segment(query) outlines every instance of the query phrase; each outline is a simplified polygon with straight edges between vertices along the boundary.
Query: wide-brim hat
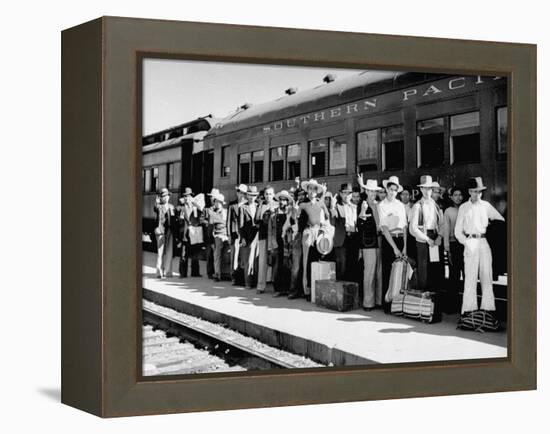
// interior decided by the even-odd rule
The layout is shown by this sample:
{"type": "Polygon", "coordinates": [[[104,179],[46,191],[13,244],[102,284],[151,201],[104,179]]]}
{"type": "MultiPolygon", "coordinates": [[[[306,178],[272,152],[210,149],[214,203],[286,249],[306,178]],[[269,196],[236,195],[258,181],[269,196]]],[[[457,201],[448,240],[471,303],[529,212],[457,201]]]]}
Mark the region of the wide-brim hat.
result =
{"type": "Polygon", "coordinates": [[[243,184],[241,184],[235,187],[235,188],[238,192],[245,193],[246,195],[247,191],[247,186],[243,184]]]}
{"type": "Polygon", "coordinates": [[[216,200],[222,203],[223,204],[225,204],[225,199],[223,194],[219,193],[215,193],[211,195],[211,199],[214,200],[216,200]]]}
{"type": "Polygon", "coordinates": [[[484,185],[481,177],[473,177],[468,180],[467,185],[467,189],[472,189],[480,191],[484,190],[488,187],[484,186],[484,185]]]}
{"type": "Polygon", "coordinates": [[[351,193],[352,191],[352,187],[351,183],[343,183],[345,184],[341,184],[340,192],[347,193],[351,193]]]}
{"type": "Polygon", "coordinates": [[[438,183],[433,181],[432,177],[429,175],[422,175],[420,179],[420,184],[417,185],[417,187],[432,188],[439,188],[439,184],[438,183]]]}
{"type": "Polygon", "coordinates": [[[332,251],[333,247],[333,238],[327,235],[328,234],[321,233],[318,237],[316,241],[316,247],[319,253],[324,256],[328,254],[332,251]]]}
{"type": "Polygon", "coordinates": [[[170,193],[168,189],[167,188],[163,188],[161,191],[160,196],[162,197],[166,196],[170,196],[170,193]]]}
{"type": "Polygon", "coordinates": [[[436,181],[433,182],[434,186],[433,184],[433,189],[436,190],[440,191],[440,192],[445,190],[443,186],[442,186],[436,181]]]}
{"type": "Polygon", "coordinates": [[[189,196],[189,195],[193,196],[193,193],[191,188],[187,187],[187,189],[186,187],[182,195],[183,196],[189,196]]]}
{"type": "Polygon", "coordinates": [[[249,186],[246,193],[249,195],[255,196],[259,195],[259,192],[256,186],[249,186]]]}
{"type": "Polygon", "coordinates": [[[397,176],[390,176],[387,180],[383,180],[382,183],[384,188],[387,189],[389,183],[390,184],[394,184],[398,187],[398,191],[396,192],[401,193],[399,192],[403,191],[403,187],[399,182],[399,180],[397,176]]]}
{"type": "Polygon", "coordinates": [[[280,198],[285,198],[289,201],[293,200],[292,196],[290,194],[287,190],[283,190],[281,191],[275,195],[275,199],[278,200],[280,200],[280,198]]]}
{"type": "Polygon", "coordinates": [[[378,185],[377,180],[371,179],[367,179],[367,181],[364,187],[366,190],[373,191],[381,191],[384,189],[379,186],[378,185]]]}
{"type": "Polygon", "coordinates": [[[211,196],[212,196],[216,194],[220,194],[220,193],[219,189],[215,188],[212,188],[211,192],[206,195],[211,196]]]}
{"type": "Polygon", "coordinates": [[[308,188],[311,187],[315,187],[318,193],[324,193],[325,189],[325,187],[320,184],[314,179],[310,179],[309,181],[303,181],[301,184],[301,188],[307,192],[308,188]]]}

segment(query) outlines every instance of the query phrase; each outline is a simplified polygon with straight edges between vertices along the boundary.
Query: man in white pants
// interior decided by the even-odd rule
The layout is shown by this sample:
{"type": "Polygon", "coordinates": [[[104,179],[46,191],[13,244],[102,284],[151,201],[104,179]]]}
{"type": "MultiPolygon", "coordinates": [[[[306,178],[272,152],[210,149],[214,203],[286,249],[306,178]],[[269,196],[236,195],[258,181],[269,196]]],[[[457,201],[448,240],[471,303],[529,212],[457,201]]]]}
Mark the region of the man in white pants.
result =
{"type": "Polygon", "coordinates": [[[461,205],[459,209],[455,229],[455,237],[464,247],[464,292],[461,313],[478,310],[477,291],[477,285],[478,275],[481,282],[482,293],[481,310],[496,311],[492,282],[492,256],[490,247],[485,237],[486,230],[490,220],[504,220],[501,214],[489,203],[481,199],[482,191],[486,189],[480,176],[469,180],[467,186],[470,197],[468,201],[461,205]]]}

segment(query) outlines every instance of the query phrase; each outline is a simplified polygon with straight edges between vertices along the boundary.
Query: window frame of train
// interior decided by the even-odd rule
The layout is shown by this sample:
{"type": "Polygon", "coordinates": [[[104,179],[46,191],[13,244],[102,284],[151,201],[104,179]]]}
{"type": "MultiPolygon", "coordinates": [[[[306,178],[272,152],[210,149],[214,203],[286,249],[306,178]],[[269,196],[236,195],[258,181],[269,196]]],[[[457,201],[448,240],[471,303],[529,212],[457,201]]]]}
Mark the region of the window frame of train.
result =
{"type": "Polygon", "coordinates": [[[445,154],[446,136],[445,132],[447,123],[445,116],[431,118],[417,121],[416,126],[416,132],[417,146],[416,151],[418,168],[433,168],[442,166],[445,161],[445,154]]]}
{"type": "MultiPolygon", "coordinates": [[[[405,167],[405,129],[403,124],[397,124],[381,128],[381,145],[382,167],[382,171],[402,171],[405,167]],[[388,164],[388,157],[387,153],[389,144],[401,148],[396,151],[391,150],[396,153],[395,154],[398,164],[388,164]]],[[[394,158],[393,154],[391,158],[394,158]]]]}
{"type": "Polygon", "coordinates": [[[508,146],[508,105],[495,107],[496,129],[495,133],[496,141],[496,145],[497,159],[503,160],[507,158],[508,146]],[[501,122],[504,121],[503,127],[505,131],[503,138],[500,129],[501,131],[501,122]],[[499,116],[503,112],[504,120],[499,116]]]}
{"type": "Polygon", "coordinates": [[[229,155],[225,154],[230,151],[231,147],[230,145],[226,145],[221,147],[221,154],[220,152],[221,158],[221,166],[220,177],[225,178],[229,177],[230,175],[230,170],[231,168],[229,155]]]}
{"type": "Polygon", "coordinates": [[[481,135],[480,110],[471,110],[461,113],[454,114],[449,116],[449,132],[450,162],[451,165],[461,165],[481,163],[481,135]],[[469,123],[465,126],[453,128],[453,120],[458,120],[459,118],[466,119],[468,115],[474,115],[475,123],[469,123]],[[461,143],[458,147],[455,138],[460,137],[461,142],[466,136],[470,136],[470,141],[461,143]],[[464,146],[475,147],[475,149],[469,149],[465,150],[459,148],[464,146]],[[460,151],[459,158],[457,159],[457,147],[460,151]]]}
{"type": "Polygon", "coordinates": [[[348,143],[346,135],[338,135],[309,140],[308,145],[309,175],[312,178],[320,178],[328,176],[333,176],[342,175],[347,173],[347,147],[348,143]],[[337,155],[335,149],[339,144],[341,147],[338,159],[333,160],[334,155],[337,155]],[[318,163],[317,159],[322,157],[323,165],[322,169],[317,169],[318,163]],[[336,167],[333,161],[338,161],[339,163],[336,167]]]}
{"type": "Polygon", "coordinates": [[[270,155],[270,173],[269,180],[272,182],[277,181],[281,181],[285,180],[286,176],[285,171],[286,167],[287,153],[287,146],[283,145],[271,147],[269,151],[270,155]],[[278,166],[282,166],[279,168],[278,166]]]}
{"type": "Polygon", "coordinates": [[[251,176],[252,156],[252,152],[244,152],[239,154],[238,155],[238,175],[239,183],[247,185],[251,183],[251,176]],[[243,170],[243,164],[247,164],[248,166],[246,171],[243,170]],[[246,178],[242,178],[244,173],[246,173],[246,178]],[[243,160],[244,157],[248,157],[244,161],[243,160]]]}
{"type": "Polygon", "coordinates": [[[181,188],[182,180],[182,161],[175,161],[173,162],[167,163],[167,169],[166,174],[167,178],[166,181],[166,185],[169,190],[177,190],[181,188]]]}
{"type": "Polygon", "coordinates": [[[286,146],[286,161],[285,165],[286,171],[286,180],[293,180],[297,177],[301,176],[301,161],[302,143],[293,143],[286,146]],[[291,150],[298,149],[297,155],[294,151],[291,156],[291,150]]]}
{"type": "Polygon", "coordinates": [[[380,142],[381,144],[380,128],[373,129],[365,130],[357,132],[356,137],[356,164],[360,173],[371,171],[378,171],[380,162],[380,142]],[[375,137],[375,143],[371,150],[363,154],[362,145],[364,144],[368,146],[368,135],[375,137]],[[362,141],[362,137],[367,137],[367,142],[363,143],[362,141]],[[374,156],[370,156],[373,152],[374,149],[374,156]]]}

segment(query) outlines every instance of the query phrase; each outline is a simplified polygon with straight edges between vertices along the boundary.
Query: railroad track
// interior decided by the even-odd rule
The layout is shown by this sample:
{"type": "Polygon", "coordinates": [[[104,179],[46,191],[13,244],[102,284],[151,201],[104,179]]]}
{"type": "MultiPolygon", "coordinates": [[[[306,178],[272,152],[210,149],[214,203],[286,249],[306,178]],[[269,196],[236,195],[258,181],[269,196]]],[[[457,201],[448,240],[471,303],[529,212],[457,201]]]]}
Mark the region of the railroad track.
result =
{"type": "Polygon", "coordinates": [[[240,371],[245,370],[290,369],[323,366],[304,357],[274,348],[222,326],[144,300],[143,305],[143,353],[144,375],[178,375],[192,373],[240,371]]]}

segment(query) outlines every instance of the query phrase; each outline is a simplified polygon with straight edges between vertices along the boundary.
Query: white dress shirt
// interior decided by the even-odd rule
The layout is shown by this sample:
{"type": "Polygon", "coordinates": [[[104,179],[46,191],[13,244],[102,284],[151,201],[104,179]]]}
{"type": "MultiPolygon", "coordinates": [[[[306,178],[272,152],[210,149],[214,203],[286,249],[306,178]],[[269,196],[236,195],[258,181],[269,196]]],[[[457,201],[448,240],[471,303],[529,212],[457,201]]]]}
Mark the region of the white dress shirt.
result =
{"type": "Polygon", "coordinates": [[[484,235],[490,220],[497,220],[504,221],[503,216],[488,202],[480,199],[474,203],[470,200],[461,205],[459,209],[455,227],[455,236],[457,240],[465,245],[468,235],[484,235]]]}
{"type": "Polygon", "coordinates": [[[378,204],[378,209],[381,226],[386,226],[390,233],[397,233],[402,232],[407,225],[407,218],[405,206],[400,200],[396,199],[389,201],[387,197],[378,204]]]}

